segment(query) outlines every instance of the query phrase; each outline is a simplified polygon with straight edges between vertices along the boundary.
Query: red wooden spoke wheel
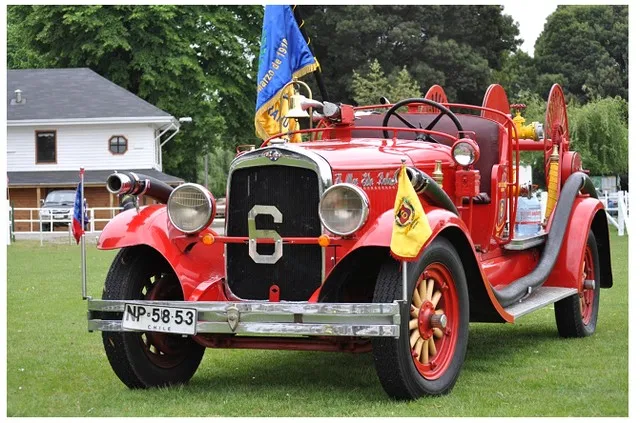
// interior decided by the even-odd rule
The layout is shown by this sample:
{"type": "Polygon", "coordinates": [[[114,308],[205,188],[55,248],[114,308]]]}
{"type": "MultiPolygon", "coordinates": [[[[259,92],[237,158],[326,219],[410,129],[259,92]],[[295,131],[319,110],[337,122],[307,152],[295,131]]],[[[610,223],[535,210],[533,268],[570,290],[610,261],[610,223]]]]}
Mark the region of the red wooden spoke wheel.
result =
{"type": "Polygon", "coordinates": [[[558,84],[554,84],[550,90],[545,117],[545,152],[547,149],[547,140],[553,139],[553,135],[554,127],[559,127],[562,135],[563,150],[568,151],[570,141],[567,115],[566,104],[561,86],[558,84]]]}
{"type": "Polygon", "coordinates": [[[459,320],[458,303],[456,288],[451,272],[441,263],[431,263],[425,270],[416,283],[412,298],[411,311],[411,320],[409,321],[410,345],[413,351],[414,363],[419,372],[427,379],[438,379],[449,366],[454,355],[456,346],[457,324],[459,320]]]}
{"type": "Polygon", "coordinates": [[[590,231],[585,248],[583,261],[578,279],[581,286],[578,293],[559,301],[554,304],[556,323],[560,337],[584,337],[593,334],[596,328],[599,305],[600,279],[600,273],[598,249],[595,235],[590,231]]]}
{"type": "MultiPolygon", "coordinates": [[[[416,261],[409,263],[407,269],[409,304],[404,303],[399,337],[376,337],[372,339],[374,361],[379,379],[386,392],[392,397],[398,399],[413,399],[426,395],[441,395],[450,391],[454,386],[463,364],[468,340],[469,302],[464,267],[453,245],[445,238],[436,238],[421,254],[416,261]]],[[[374,292],[373,302],[392,302],[402,298],[402,274],[398,261],[390,260],[381,266],[374,292]]]]}
{"type": "MultiPolygon", "coordinates": [[[[564,152],[569,150],[570,138],[567,114],[566,105],[562,89],[560,85],[554,84],[551,89],[549,95],[547,105],[544,128],[545,132],[544,147],[545,172],[548,180],[550,159],[554,145],[558,146],[559,157],[561,158],[564,152]]],[[[558,196],[560,192],[561,178],[559,173],[556,186],[558,196]]]]}
{"type": "MultiPolygon", "coordinates": [[[[582,321],[585,326],[590,324],[593,311],[593,306],[595,294],[593,289],[583,289],[581,295],[580,308],[582,321]]],[[[583,263],[582,278],[584,284],[584,280],[594,280],[594,268],[593,255],[590,248],[585,249],[585,255],[583,263]]]]}
{"type": "MultiPolygon", "coordinates": [[[[510,114],[510,104],[504,88],[498,84],[491,84],[485,93],[482,106],[500,111],[506,114],[510,114]]],[[[481,116],[494,120],[503,125],[505,125],[507,119],[503,116],[496,113],[485,110],[481,110],[481,116]]]]}

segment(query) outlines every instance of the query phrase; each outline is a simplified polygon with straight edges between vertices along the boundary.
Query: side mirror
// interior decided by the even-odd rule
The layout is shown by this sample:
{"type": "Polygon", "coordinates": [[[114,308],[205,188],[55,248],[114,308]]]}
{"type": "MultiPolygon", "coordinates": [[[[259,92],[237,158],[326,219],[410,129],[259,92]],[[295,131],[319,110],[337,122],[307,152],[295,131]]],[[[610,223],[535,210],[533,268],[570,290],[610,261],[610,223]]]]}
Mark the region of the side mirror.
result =
{"type": "Polygon", "coordinates": [[[44,201],[44,199],[40,199],[40,206],[44,206],[45,199],[44,201]]]}

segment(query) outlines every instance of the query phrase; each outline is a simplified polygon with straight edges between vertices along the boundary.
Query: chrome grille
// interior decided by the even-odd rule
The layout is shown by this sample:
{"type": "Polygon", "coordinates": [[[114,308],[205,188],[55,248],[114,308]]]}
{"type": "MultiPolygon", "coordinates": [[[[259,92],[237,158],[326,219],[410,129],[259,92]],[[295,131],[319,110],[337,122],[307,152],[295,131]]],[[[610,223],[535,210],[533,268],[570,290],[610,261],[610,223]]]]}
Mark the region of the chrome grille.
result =
{"type": "MultiPolygon", "coordinates": [[[[232,174],[229,186],[229,199],[227,221],[227,236],[248,236],[248,213],[256,205],[275,206],[283,215],[282,223],[275,223],[270,215],[258,215],[255,220],[257,228],[261,230],[275,230],[282,237],[313,237],[321,235],[321,224],[317,213],[320,194],[318,176],[314,170],[302,167],[274,165],[237,168],[232,174]]],[[[322,273],[322,249],[317,245],[284,245],[282,257],[274,264],[258,264],[249,255],[249,248],[247,244],[227,244],[226,251],[228,286],[234,294],[246,299],[269,299],[269,288],[275,284],[280,288],[280,300],[303,301],[308,299],[321,283],[322,273]]],[[[256,251],[262,255],[272,254],[274,250],[273,244],[259,244],[256,251]]]]}

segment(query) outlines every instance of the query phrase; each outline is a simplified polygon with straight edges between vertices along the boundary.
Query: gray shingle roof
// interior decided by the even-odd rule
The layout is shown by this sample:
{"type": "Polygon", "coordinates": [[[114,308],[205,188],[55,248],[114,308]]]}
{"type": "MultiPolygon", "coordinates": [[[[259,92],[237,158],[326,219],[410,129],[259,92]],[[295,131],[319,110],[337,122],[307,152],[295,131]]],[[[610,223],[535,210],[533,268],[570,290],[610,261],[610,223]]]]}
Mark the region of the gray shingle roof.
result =
{"type": "Polygon", "coordinates": [[[136,117],[165,117],[170,120],[171,115],[150,104],[128,91],[87,68],[70,68],[66,69],[45,69],[7,70],[7,93],[8,121],[40,119],[74,119],[136,117]],[[15,89],[22,90],[23,104],[15,104],[15,89]]]}
{"type": "MultiPolygon", "coordinates": [[[[9,187],[26,186],[62,186],[60,185],[76,186],[79,181],[79,171],[76,170],[72,171],[43,171],[7,172],[9,187]]],[[[163,173],[154,169],[139,169],[130,171],[152,177],[171,185],[176,185],[185,181],[183,179],[163,173]]],[[[107,177],[115,171],[112,170],[85,170],[85,185],[105,185],[107,177]]]]}

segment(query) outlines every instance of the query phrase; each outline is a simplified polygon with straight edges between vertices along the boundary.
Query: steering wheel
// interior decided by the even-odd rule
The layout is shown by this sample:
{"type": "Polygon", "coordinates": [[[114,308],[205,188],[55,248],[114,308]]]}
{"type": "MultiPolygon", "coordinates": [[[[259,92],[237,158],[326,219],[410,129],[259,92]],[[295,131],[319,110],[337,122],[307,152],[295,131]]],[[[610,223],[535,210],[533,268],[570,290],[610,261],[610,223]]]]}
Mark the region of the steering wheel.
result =
{"type": "MultiPolygon", "coordinates": [[[[397,103],[388,110],[385,115],[382,124],[383,127],[388,127],[389,120],[392,115],[396,117],[408,127],[415,129],[420,129],[431,130],[439,121],[444,115],[451,119],[459,132],[459,138],[463,138],[465,136],[461,133],[463,130],[462,125],[454,113],[440,103],[428,99],[420,98],[408,98],[397,103]],[[440,114],[425,128],[417,128],[412,124],[397,113],[395,112],[400,108],[411,103],[420,103],[432,106],[440,110],[440,114]]],[[[417,135],[416,140],[428,141],[435,143],[440,143],[429,134],[420,133],[416,132],[417,135]]],[[[387,130],[383,129],[383,134],[385,138],[390,138],[387,130]]]]}

